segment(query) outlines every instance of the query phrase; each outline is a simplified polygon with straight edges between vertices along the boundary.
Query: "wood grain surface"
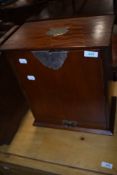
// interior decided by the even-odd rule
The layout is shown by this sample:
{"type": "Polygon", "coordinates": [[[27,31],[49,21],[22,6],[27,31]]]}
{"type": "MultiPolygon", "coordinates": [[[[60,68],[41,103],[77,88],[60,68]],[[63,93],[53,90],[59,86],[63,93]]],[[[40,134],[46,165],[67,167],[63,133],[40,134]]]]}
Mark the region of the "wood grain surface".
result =
{"type": "MultiPolygon", "coordinates": [[[[26,116],[16,136],[11,145],[7,146],[0,146],[0,160],[4,162],[9,162],[14,164],[18,164],[24,166],[47,171],[54,172],[65,175],[67,173],[70,175],[70,173],[74,175],[75,174],[83,175],[86,174],[92,174],[97,172],[100,174],[102,173],[116,175],[117,173],[117,160],[116,156],[117,148],[117,129],[115,132],[114,136],[106,136],[102,135],[88,134],[81,132],[76,132],[45,128],[35,127],[32,126],[33,116],[31,112],[29,111],[26,116]],[[101,167],[101,162],[104,161],[113,164],[113,168],[111,169],[101,167]],[[85,170],[84,172],[80,170],[85,170]]],[[[116,84],[112,84],[113,88],[117,88],[116,84]]],[[[112,94],[117,96],[117,93],[112,94]]],[[[116,122],[115,127],[117,124],[117,117],[116,122]]]]}
{"type": "Polygon", "coordinates": [[[110,43],[112,27],[113,25],[114,19],[112,15],[106,16],[85,17],[80,18],[76,18],[57,20],[53,20],[38,22],[26,23],[16,32],[2,45],[1,50],[20,50],[28,50],[33,49],[31,50],[50,49],[50,48],[57,49],[73,48],[88,47],[94,47],[98,46],[99,47],[108,46],[110,43]],[[48,36],[47,33],[51,28],[62,28],[67,27],[69,31],[66,34],[54,37],[52,36],[48,36]]]}
{"type": "MultiPolygon", "coordinates": [[[[7,53],[7,57],[12,66],[25,93],[31,108],[35,117],[35,123],[37,126],[39,125],[51,127],[65,128],[63,121],[65,120],[76,121],[79,123],[76,127],[71,127],[73,130],[79,127],[96,129],[109,130],[109,125],[107,124],[108,116],[105,106],[106,102],[104,89],[103,70],[103,65],[102,50],[93,50],[99,52],[99,59],[86,59],[83,55],[83,51],[70,51],[68,54],[67,59],[64,64],[59,70],[55,70],[49,69],[44,66],[33,56],[31,52],[22,52],[18,51],[10,53],[7,53]],[[26,76],[30,74],[36,77],[36,81],[29,81],[26,76]],[[28,63],[23,65],[24,64],[19,64],[19,58],[26,58],[28,63]]],[[[65,129],[70,129],[69,127],[65,129]]]]}

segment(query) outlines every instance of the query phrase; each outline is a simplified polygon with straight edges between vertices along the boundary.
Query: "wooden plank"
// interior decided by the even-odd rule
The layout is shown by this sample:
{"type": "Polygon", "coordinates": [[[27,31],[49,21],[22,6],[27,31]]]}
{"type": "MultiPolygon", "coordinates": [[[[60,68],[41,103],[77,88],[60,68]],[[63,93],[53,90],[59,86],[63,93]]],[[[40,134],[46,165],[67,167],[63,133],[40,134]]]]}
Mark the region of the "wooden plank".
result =
{"type": "MultiPolygon", "coordinates": [[[[24,166],[28,168],[33,168],[35,170],[41,170],[41,171],[53,173],[63,175],[92,175],[103,175],[103,173],[93,172],[90,170],[91,171],[86,170],[78,169],[62,166],[54,164],[52,164],[50,163],[37,160],[33,160],[25,157],[22,157],[11,154],[12,155],[5,154],[0,152],[0,160],[2,160],[2,162],[6,162],[6,167],[10,168],[9,167],[9,162],[11,165],[18,166],[16,165],[23,166],[24,166]],[[24,163],[25,161],[25,165],[24,163]]],[[[1,161],[0,163],[1,165],[1,161]]]]}
{"type": "MultiPolygon", "coordinates": [[[[19,159],[21,159],[20,163],[24,166],[28,166],[27,161],[32,162],[30,166],[34,169],[37,163],[37,167],[44,168],[48,170],[54,171],[60,169],[56,167],[64,168],[68,170],[70,168],[75,172],[78,168],[95,172],[99,172],[116,175],[117,173],[117,160],[116,156],[117,150],[117,129],[115,129],[115,134],[112,136],[99,135],[87,133],[61,130],[37,127],[32,127],[33,119],[33,114],[29,111],[26,116],[16,136],[11,145],[7,146],[0,146],[0,152],[3,153],[12,154],[6,158],[4,157],[5,155],[0,156],[0,160],[8,161],[8,157],[10,162],[14,162],[19,164],[19,159]],[[113,164],[113,168],[109,169],[101,167],[101,162],[104,161],[113,164]],[[41,165],[45,163],[47,166],[46,168],[41,165]]],[[[116,89],[112,94],[117,95],[117,83],[112,83],[112,88],[116,89]]]]}

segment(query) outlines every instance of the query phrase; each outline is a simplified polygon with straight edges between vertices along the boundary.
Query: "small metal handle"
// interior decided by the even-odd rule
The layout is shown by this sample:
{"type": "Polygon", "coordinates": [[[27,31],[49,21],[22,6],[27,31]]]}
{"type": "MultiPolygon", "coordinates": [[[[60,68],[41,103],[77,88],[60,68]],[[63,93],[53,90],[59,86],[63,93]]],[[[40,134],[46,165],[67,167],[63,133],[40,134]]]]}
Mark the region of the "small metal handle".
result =
{"type": "Polygon", "coordinates": [[[78,122],[76,121],[64,120],[63,121],[63,125],[66,127],[77,127],[78,126],[78,122]]]}

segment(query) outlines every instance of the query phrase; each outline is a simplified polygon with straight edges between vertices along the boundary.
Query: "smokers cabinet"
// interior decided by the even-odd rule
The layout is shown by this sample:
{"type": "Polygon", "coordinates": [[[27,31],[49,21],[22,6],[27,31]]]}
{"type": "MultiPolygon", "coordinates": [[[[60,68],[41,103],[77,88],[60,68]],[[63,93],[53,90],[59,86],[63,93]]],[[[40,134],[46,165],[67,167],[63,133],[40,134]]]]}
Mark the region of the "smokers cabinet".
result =
{"type": "Polygon", "coordinates": [[[3,45],[1,49],[10,63],[24,92],[34,116],[34,126],[43,126],[57,128],[61,128],[73,130],[78,130],[91,132],[105,134],[112,134],[112,129],[114,125],[114,115],[112,115],[111,102],[109,102],[108,91],[108,86],[109,82],[112,78],[111,61],[112,57],[111,50],[111,35],[114,17],[110,15],[108,16],[102,16],[88,17],[64,19],[52,20],[37,22],[32,22],[26,23],[17,30],[3,45]]]}

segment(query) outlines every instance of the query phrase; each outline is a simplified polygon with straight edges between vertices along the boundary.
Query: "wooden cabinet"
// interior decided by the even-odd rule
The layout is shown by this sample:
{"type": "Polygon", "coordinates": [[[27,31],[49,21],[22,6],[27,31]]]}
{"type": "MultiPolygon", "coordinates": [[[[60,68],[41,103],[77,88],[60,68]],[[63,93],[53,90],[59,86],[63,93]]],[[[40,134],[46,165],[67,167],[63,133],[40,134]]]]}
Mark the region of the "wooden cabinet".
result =
{"type": "Polygon", "coordinates": [[[113,23],[113,16],[101,16],[99,17],[85,17],[79,18],[48,21],[29,23],[25,24],[11,36],[2,47],[7,58],[11,64],[25,93],[35,118],[34,124],[37,126],[42,126],[53,127],[76,130],[82,130],[99,133],[112,134],[112,130],[109,128],[113,128],[111,120],[113,120],[110,115],[111,109],[108,99],[108,83],[111,78],[112,80],[111,63],[111,34],[113,23]]]}

